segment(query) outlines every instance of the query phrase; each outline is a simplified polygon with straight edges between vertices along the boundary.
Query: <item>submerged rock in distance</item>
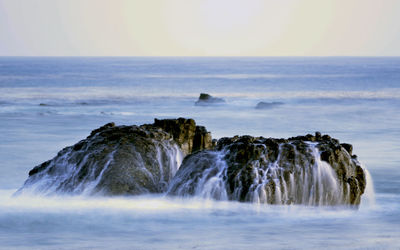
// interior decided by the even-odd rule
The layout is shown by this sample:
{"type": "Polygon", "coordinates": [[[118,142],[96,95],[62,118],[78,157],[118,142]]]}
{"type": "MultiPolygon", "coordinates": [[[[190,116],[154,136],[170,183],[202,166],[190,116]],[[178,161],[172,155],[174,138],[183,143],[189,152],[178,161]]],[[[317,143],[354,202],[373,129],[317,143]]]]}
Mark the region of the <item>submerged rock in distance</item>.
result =
{"type": "Polygon", "coordinates": [[[198,100],[195,103],[195,105],[202,106],[225,103],[225,100],[221,98],[215,97],[212,96],[206,93],[201,93],[198,100]]]}
{"type": "Polygon", "coordinates": [[[64,148],[51,160],[45,162],[29,171],[29,176],[24,185],[17,193],[30,192],[37,192],[43,194],[63,193],[78,194],[92,194],[99,193],[110,195],[157,193],[166,191],[168,185],[178,168],[184,155],[191,153],[196,150],[208,149],[212,147],[211,136],[204,127],[196,126],[194,120],[190,119],[178,118],[180,119],[156,120],[154,124],[148,124],[140,126],[117,126],[113,123],[109,123],[95,130],[85,139],[72,146],[64,148]]]}
{"type": "Polygon", "coordinates": [[[285,103],[279,102],[259,102],[255,107],[255,109],[268,109],[283,105],[285,103]]]}
{"type": "Polygon", "coordinates": [[[343,146],[335,139],[316,133],[316,136],[310,135],[295,137],[287,139],[279,139],[245,136],[220,139],[215,150],[206,150],[195,153],[185,158],[177,173],[171,182],[168,193],[173,195],[188,196],[195,195],[215,199],[274,204],[332,205],[358,205],[366,185],[365,172],[355,157],[348,150],[349,146],[343,146]]]}

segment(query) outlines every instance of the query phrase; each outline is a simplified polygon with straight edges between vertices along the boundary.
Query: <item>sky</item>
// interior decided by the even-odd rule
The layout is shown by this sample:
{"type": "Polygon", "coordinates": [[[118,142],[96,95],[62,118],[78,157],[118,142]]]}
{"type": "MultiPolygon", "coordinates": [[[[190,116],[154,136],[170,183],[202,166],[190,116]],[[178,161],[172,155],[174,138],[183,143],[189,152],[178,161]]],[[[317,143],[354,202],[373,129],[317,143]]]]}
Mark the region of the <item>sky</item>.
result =
{"type": "Polygon", "coordinates": [[[0,56],[400,56],[400,0],[0,0],[0,56]]]}

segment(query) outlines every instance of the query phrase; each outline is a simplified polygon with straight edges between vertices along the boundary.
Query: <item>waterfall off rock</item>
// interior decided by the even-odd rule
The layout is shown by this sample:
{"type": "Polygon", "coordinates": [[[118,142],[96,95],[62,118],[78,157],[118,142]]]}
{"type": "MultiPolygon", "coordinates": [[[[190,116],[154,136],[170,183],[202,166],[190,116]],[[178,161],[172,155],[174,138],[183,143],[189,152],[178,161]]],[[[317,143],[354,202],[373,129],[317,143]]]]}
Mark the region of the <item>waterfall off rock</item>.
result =
{"type": "Polygon", "coordinates": [[[95,194],[114,195],[133,195],[149,193],[164,193],[168,195],[187,196],[198,196],[211,199],[273,204],[334,205],[358,205],[370,179],[352,151],[352,145],[343,143],[326,135],[319,134],[294,137],[287,139],[277,139],[247,136],[222,138],[216,143],[212,140],[211,135],[203,126],[197,126],[193,119],[178,118],[161,120],[155,119],[155,123],[138,126],[116,126],[112,122],[95,130],[85,139],[72,146],[63,149],[51,160],[45,162],[31,170],[24,186],[17,191],[17,195],[22,193],[57,194],[62,193],[91,195],[95,194]]]}

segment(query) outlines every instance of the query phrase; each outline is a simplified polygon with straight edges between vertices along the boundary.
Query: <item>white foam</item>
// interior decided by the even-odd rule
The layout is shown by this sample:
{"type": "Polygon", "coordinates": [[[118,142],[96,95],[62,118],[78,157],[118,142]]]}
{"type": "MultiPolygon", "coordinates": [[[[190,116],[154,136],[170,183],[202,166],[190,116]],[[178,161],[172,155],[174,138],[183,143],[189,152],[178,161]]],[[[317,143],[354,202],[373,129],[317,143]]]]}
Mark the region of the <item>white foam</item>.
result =
{"type": "Polygon", "coordinates": [[[161,195],[145,195],[126,197],[112,197],[90,196],[81,195],[77,196],[60,195],[54,196],[44,196],[29,194],[25,194],[14,197],[11,195],[16,190],[0,190],[0,211],[27,212],[38,212],[64,214],[65,213],[89,213],[94,210],[103,213],[119,213],[119,211],[160,214],[158,213],[175,213],[179,211],[184,211],[209,214],[217,211],[242,214],[245,216],[251,214],[274,214],[275,216],[287,218],[308,218],[337,217],[350,216],[355,213],[355,210],[329,207],[309,207],[300,205],[290,206],[269,206],[264,204],[244,203],[233,201],[219,201],[197,197],[191,198],[168,197],[161,195]]]}

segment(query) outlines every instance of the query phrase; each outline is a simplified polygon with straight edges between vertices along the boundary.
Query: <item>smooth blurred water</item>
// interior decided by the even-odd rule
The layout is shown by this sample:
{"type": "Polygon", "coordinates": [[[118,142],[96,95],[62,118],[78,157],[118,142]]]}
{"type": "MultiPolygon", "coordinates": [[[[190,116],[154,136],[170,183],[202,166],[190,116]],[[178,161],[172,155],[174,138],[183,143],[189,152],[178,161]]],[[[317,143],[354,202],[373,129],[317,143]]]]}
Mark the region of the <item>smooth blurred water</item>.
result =
{"type": "Polygon", "coordinates": [[[256,249],[274,248],[287,249],[322,248],[341,249],[397,249],[400,244],[400,100],[400,58],[150,58],[32,58],[0,57],[0,248],[43,249],[99,248],[130,249],[224,249],[252,247],[256,249]],[[211,131],[214,138],[239,134],[261,135],[265,137],[289,137],[319,131],[354,145],[354,152],[370,172],[375,184],[376,202],[373,206],[364,200],[359,210],[292,206],[288,207],[206,201],[193,199],[183,200],[152,196],[123,198],[51,197],[30,197],[10,198],[12,192],[23,184],[31,168],[55,156],[58,151],[86,137],[94,129],[112,120],[118,124],[135,124],[152,123],[154,118],[171,118],[190,117],[211,131]],[[226,104],[205,107],[193,105],[202,91],[226,99],[226,104]],[[279,101],[285,104],[260,111],[254,107],[261,101],[268,102],[279,101]]]}

